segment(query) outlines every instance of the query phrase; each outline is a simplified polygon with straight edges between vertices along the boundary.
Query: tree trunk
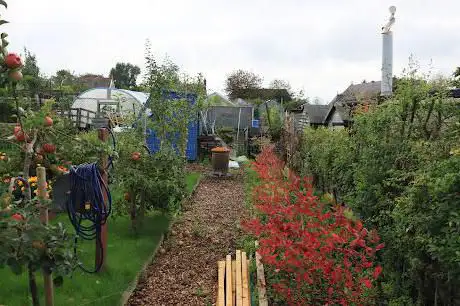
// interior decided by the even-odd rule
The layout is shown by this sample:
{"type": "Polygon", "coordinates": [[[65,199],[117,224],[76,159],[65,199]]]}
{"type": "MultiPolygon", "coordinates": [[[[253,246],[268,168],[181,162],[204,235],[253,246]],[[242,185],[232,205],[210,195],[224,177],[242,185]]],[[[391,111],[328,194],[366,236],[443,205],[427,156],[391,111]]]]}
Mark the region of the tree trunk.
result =
{"type": "Polygon", "coordinates": [[[140,198],[140,206],[138,218],[138,223],[139,227],[142,227],[143,225],[144,220],[145,216],[146,209],[145,198],[145,191],[141,191],[140,198]]]}
{"type": "Polygon", "coordinates": [[[136,233],[137,233],[136,207],[136,194],[134,190],[131,190],[130,195],[131,193],[131,206],[130,213],[132,228],[135,234],[136,233]]]}
{"type": "Polygon", "coordinates": [[[32,300],[32,305],[35,306],[39,306],[40,304],[38,293],[37,285],[35,275],[30,266],[30,264],[28,268],[29,285],[29,289],[31,294],[32,300]]]}

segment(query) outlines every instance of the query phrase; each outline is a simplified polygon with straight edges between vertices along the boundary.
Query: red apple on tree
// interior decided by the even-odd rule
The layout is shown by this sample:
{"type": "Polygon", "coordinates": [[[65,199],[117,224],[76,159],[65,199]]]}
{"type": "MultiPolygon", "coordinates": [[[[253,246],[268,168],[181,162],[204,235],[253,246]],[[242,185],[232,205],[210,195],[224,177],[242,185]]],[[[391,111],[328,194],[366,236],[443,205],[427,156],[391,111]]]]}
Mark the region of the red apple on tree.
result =
{"type": "Polygon", "coordinates": [[[21,128],[22,127],[18,125],[14,127],[14,131],[13,133],[17,141],[21,141],[19,142],[25,141],[26,137],[26,135],[21,128]]]}
{"type": "Polygon", "coordinates": [[[5,58],[4,64],[10,69],[14,69],[18,68],[22,66],[22,61],[20,57],[15,53],[9,53],[5,58]]]}
{"type": "Polygon", "coordinates": [[[9,72],[9,78],[12,80],[17,82],[22,80],[23,79],[23,75],[21,71],[19,70],[16,70],[9,72]]]}
{"type": "Polygon", "coordinates": [[[44,119],[44,125],[45,127],[49,127],[53,126],[53,120],[50,116],[46,116],[44,119]]]}
{"type": "Polygon", "coordinates": [[[54,153],[56,150],[56,146],[53,144],[47,143],[42,146],[44,152],[50,154],[54,153]]]}
{"type": "Polygon", "coordinates": [[[17,213],[16,213],[12,215],[11,218],[17,221],[23,221],[24,219],[24,218],[21,214],[17,213]]]}
{"type": "Polygon", "coordinates": [[[135,161],[138,161],[141,157],[141,153],[139,152],[133,152],[131,155],[131,159],[135,161]]]}

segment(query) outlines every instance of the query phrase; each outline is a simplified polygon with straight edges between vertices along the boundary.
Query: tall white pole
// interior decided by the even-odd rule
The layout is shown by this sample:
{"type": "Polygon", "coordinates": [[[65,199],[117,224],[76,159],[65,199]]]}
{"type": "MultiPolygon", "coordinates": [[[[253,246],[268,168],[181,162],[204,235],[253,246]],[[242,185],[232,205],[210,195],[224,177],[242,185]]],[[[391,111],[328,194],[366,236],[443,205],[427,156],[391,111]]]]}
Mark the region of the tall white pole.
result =
{"type": "Polygon", "coordinates": [[[389,9],[391,15],[388,22],[382,29],[382,66],[381,70],[382,74],[381,79],[381,96],[391,96],[393,92],[393,86],[392,82],[393,78],[393,32],[391,31],[391,27],[394,23],[395,19],[394,15],[397,7],[391,6],[389,9]]]}
{"type": "Polygon", "coordinates": [[[381,82],[381,96],[392,96],[392,91],[393,85],[392,87],[393,71],[393,32],[390,31],[386,33],[382,33],[382,66],[381,73],[382,71],[381,82]]]}

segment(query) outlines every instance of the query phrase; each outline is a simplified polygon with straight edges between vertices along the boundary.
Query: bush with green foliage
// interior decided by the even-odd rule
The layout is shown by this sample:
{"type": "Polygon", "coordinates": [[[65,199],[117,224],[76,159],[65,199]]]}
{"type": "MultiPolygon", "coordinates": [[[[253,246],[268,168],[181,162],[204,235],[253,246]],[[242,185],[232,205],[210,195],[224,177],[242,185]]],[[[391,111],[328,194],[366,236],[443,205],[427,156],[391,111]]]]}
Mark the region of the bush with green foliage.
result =
{"type": "Polygon", "coordinates": [[[459,237],[460,221],[460,103],[447,95],[447,80],[429,80],[412,71],[400,79],[394,96],[380,105],[373,107],[366,113],[355,115],[353,126],[348,130],[306,129],[302,147],[303,165],[302,172],[315,177],[317,186],[324,190],[334,192],[339,201],[343,201],[357,212],[369,227],[378,229],[387,246],[380,259],[384,267],[385,275],[380,287],[381,299],[393,305],[458,305],[460,296],[456,290],[460,284],[460,241],[459,237]]]}

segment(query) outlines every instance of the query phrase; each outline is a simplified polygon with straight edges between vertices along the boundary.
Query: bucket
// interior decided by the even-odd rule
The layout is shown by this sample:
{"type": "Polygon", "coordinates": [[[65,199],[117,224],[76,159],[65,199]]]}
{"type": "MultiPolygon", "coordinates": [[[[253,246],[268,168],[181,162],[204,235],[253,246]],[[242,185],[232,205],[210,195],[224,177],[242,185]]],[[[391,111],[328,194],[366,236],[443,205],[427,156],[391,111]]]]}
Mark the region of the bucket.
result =
{"type": "Polygon", "coordinates": [[[230,150],[226,148],[219,147],[211,150],[212,154],[211,161],[213,169],[216,172],[220,172],[224,174],[228,173],[229,164],[229,160],[230,150]]]}

